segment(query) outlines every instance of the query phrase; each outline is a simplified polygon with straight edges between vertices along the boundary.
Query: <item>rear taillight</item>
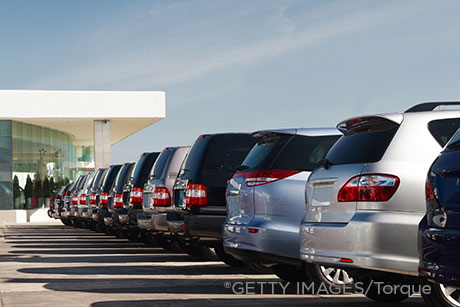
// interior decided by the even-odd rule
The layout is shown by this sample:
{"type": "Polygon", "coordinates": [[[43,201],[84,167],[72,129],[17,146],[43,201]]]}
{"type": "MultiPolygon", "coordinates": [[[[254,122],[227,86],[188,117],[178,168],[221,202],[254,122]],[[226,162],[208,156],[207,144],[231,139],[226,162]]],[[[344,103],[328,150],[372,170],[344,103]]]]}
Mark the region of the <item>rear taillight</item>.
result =
{"type": "Polygon", "coordinates": [[[80,195],[79,204],[82,205],[86,205],[86,199],[87,195],[86,194],[82,194],[80,195]]]}
{"type": "Polygon", "coordinates": [[[113,207],[116,208],[123,208],[123,195],[121,194],[115,194],[113,202],[114,202],[114,203],[113,207]]]}
{"type": "Polygon", "coordinates": [[[154,191],[152,195],[152,206],[155,207],[167,207],[171,205],[171,197],[169,191],[166,187],[157,187],[154,191]]]}
{"type": "Polygon", "coordinates": [[[205,186],[201,184],[190,184],[187,188],[185,196],[186,202],[186,206],[191,207],[197,207],[206,206],[208,201],[207,196],[207,191],[205,186]]]}
{"type": "Polygon", "coordinates": [[[100,205],[108,205],[108,193],[106,192],[102,192],[100,195],[100,205]]]}
{"type": "Polygon", "coordinates": [[[426,200],[430,200],[431,201],[435,200],[434,193],[433,194],[433,189],[429,180],[427,179],[425,183],[425,196],[426,200]]]}
{"type": "Polygon", "coordinates": [[[131,204],[135,204],[142,203],[143,201],[143,189],[141,188],[135,187],[131,189],[129,203],[131,204]]]}
{"type": "Polygon", "coordinates": [[[89,203],[91,204],[95,204],[93,205],[97,204],[97,193],[91,192],[93,193],[90,193],[89,199],[89,203]]]}
{"type": "Polygon", "coordinates": [[[72,198],[72,205],[78,205],[78,199],[79,201],[78,196],[79,195],[73,195],[72,198]]]}
{"type": "Polygon", "coordinates": [[[300,172],[296,170],[256,170],[258,171],[253,171],[241,172],[237,173],[232,177],[244,177],[247,186],[250,187],[266,184],[294,175],[300,172]]]}
{"type": "Polygon", "coordinates": [[[367,202],[381,202],[388,201],[393,196],[397,189],[400,181],[398,177],[384,174],[367,174],[363,175],[359,175],[351,178],[341,189],[338,194],[338,202],[345,202],[358,201],[367,202]]]}

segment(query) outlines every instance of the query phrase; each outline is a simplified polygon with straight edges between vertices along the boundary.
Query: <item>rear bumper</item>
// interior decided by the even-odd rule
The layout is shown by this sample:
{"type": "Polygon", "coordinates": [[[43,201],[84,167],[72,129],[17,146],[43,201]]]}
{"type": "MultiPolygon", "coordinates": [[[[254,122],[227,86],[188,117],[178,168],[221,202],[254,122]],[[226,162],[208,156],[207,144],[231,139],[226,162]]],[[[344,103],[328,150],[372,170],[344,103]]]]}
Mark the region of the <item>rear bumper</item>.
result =
{"type": "Polygon", "coordinates": [[[222,226],[226,219],[226,215],[205,215],[193,214],[185,215],[184,219],[186,231],[186,235],[193,237],[222,239],[222,226]]]}
{"type": "Polygon", "coordinates": [[[161,212],[163,213],[153,213],[151,218],[152,226],[152,230],[156,232],[168,232],[167,213],[165,212],[161,212]]]}
{"type": "Polygon", "coordinates": [[[344,224],[310,223],[301,224],[300,235],[300,259],[307,262],[330,265],[331,266],[337,265],[348,267],[392,272],[400,274],[418,276],[418,256],[417,235],[418,225],[423,216],[422,214],[402,212],[367,211],[358,211],[348,223],[344,224]],[[342,258],[351,259],[354,263],[346,263],[341,261],[342,258]]]}
{"type": "Polygon", "coordinates": [[[460,251],[460,230],[455,230],[431,228],[421,228],[419,232],[420,262],[420,275],[428,279],[439,283],[456,287],[460,287],[460,260],[458,256],[460,251]]]}
{"type": "Polygon", "coordinates": [[[242,225],[224,224],[222,232],[224,247],[226,247],[270,255],[295,259],[299,259],[299,230],[300,218],[273,216],[259,217],[261,216],[255,216],[248,225],[242,225]],[[254,229],[258,232],[249,232],[249,229],[254,229]]]}
{"type": "Polygon", "coordinates": [[[148,214],[144,212],[138,212],[137,215],[137,224],[139,229],[147,230],[151,230],[153,229],[152,224],[152,217],[148,214]]]}
{"type": "Polygon", "coordinates": [[[260,252],[255,251],[229,247],[224,245],[225,252],[231,255],[237,259],[244,262],[258,261],[262,260],[262,261],[271,263],[291,265],[296,266],[301,266],[303,262],[296,258],[292,258],[280,256],[277,255],[260,252]]]}
{"type": "Polygon", "coordinates": [[[175,215],[177,214],[170,212],[172,213],[167,213],[166,220],[167,218],[167,227],[169,232],[174,235],[179,236],[184,236],[185,234],[185,225],[184,220],[177,216],[175,215]]]}

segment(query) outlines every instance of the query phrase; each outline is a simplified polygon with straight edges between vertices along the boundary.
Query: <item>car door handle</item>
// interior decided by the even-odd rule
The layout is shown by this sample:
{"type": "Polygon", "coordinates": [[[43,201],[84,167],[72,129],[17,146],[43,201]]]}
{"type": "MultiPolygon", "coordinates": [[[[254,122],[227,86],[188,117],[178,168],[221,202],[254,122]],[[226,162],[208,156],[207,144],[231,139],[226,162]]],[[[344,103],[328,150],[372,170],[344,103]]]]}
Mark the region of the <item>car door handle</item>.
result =
{"type": "Polygon", "coordinates": [[[228,193],[229,196],[236,196],[241,195],[241,192],[238,190],[229,190],[228,193]]]}

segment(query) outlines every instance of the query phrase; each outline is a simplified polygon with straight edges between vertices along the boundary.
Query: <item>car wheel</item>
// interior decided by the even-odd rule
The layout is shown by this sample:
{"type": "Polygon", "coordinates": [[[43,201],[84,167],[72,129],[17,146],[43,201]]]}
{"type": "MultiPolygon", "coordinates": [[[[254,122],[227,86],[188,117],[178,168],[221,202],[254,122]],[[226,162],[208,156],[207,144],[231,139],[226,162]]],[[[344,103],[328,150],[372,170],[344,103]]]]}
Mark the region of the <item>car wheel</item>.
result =
{"type": "Polygon", "coordinates": [[[276,265],[272,267],[274,274],[279,278],[285,281],[290,282],[304,282],[309,281],[309,278],[307,274],[303,268],[290,265],[276,265]]]}
{"type": "Polygon", "coordinates": [[[313,264],[305,264],[305,270],[307,275],[311,281],[319,287],[322,283],[328,291],[330,290],[331,294],[338,294],[344,292],[346,289],[352,291],[354,283],[353,279],[348,272],[342,269],[313,264]]]}
{"type": "Polygon", "coordinates": [[[220,244],[214,247],[217,256],[218,256],[221,261],[230,266],[235,267],[240,267],[244,266],[244,263],[241,261],[235,258],[231,255],[225,252],[225,251],[222,244],[220,244]]]}
{"type": "Polygon", "coordinates": [[[436,307],[460,307],[460,288],[452,287],[441,284],[426,283],[431,286],[431,292],[425,294],[422,290],[422,296],[424,300],[429,306],[436,307]]]}
{"type": "Polygon", "coordinates": [[[179,245],[181,249],[181,250],[190,256],[195,257],[202,257],[202,254],[200,250],[195,246],[191,246],[184,244],[186,243],[180,242],[179,241],[179,245]]]}
{"type": "Polygon", "coordinates": [[[219,261],[219,258],[216,253],[213,247],[205,246],[201,246],[201,244],[198,248],[203,256],[208,259],[214,261],[219,261]]]}
{"type": "Polygon", "coordinates": [[[378,302],[387,303],[393,303],[400,302],[410,297],[412,293],[404,293],[401,288],[396,286],[404,285],[404,281],[396,279],[389,279],[383,278],[382,280],[371,277],[363,280],[363,289],[368,290],[365,294],[368,298],[378,302]],[[382,288],[386,286],[392,286],[395,291],[389,294],[383,292],[382,288]],[[378,282],[380,286],[376,284],[378,282]]]}
{"type": "Polygon", "coordinates": [[[273,265],[269,264],[259,261],[252,261],[250,262],[246,262],[245,265],[253,271],[257,273],[264,274],[273,274],[273,270],[271,266],[273,265]]]}

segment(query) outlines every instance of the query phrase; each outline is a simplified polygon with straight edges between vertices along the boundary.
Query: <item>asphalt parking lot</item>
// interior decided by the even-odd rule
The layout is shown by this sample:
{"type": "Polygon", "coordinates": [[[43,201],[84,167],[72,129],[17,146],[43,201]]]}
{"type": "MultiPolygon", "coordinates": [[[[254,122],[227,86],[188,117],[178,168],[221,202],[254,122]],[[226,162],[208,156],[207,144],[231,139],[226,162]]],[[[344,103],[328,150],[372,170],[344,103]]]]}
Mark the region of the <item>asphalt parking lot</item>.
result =
{"type": "MultiPolygon", "coordinates": [[[[81,229],[70,228],[50,220],[48,224],[3,225],[0,232],[0,292],[1,306],[92,306],[96,307],[115,306],[233,306],[237,305],[284,306],[389,306],[371,301],[361,295],[298,295],[295,286],[288,287],[285,294],[278,288],[273,292],[269,286],[280,281],[273,275],[258,275],[245,268],[231,268],[220,262],[207,261],[176,253],[81,229]],[[234,294],[243,290],[248,284],[248,290],[259,294],[234,294]],[[258,285],[264,282],[265,294],[261,294],[258,285]]],[[[424,306],[423,300],[419,297],[413,297],[397,306],[424,306]]]]}

